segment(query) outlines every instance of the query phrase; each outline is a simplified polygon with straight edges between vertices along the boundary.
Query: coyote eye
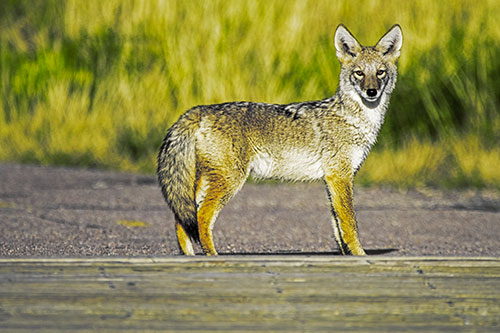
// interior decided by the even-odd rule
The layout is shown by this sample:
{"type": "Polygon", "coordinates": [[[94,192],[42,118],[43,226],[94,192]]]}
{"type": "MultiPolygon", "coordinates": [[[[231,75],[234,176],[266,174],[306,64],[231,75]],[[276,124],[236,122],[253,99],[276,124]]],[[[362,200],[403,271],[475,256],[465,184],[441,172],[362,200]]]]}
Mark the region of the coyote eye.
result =
{"type": "Polygon", "coordinates": [[[354,71],[354,75],[357,79],[361,79],[365,76],[364,75],[363,71],[359,70],[355,70],[357,71],[354,71]]]}
{"type": "Polygon", "coordinates": [[[385,77],[386,73],[386,71],[384,70],[378,70],[377,73],[377,77],[381,79],[384,77],[385,77]]]}

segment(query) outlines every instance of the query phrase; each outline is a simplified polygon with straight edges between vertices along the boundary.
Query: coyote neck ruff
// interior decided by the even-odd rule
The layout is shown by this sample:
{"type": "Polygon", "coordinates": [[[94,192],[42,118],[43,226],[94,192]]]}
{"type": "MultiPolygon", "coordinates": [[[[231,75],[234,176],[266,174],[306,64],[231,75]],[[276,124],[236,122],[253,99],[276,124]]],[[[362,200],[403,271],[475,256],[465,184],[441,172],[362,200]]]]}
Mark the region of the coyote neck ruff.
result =
{"type": "Polygon", "coordinates": [[[322,100],[288,104],[284,105],[246,102],[236,102],[195,107],[185,112],[168,131],[158,157],[158,179],[165,199],[174,214],[178,243],[183,254],[194,255],[193,241],[200,244],[204,254],[216,255],[212,232],[217,215],[223,207],[240,189],[250,174],[258,178],[270,178],[295,181],[323,179],[331,205],[334,236],[343,254],[365,255],[359,241],[353,205],[353,179],[374,143],[382,124],[397,77],[396,64],[402,44],[402,32],[398,25],[393,26],[373,47],[363,47],[343,25],[339,25],[335,34],[336,55],[341,65],[339,85],[336,93],[333,97],[322,100]]]}

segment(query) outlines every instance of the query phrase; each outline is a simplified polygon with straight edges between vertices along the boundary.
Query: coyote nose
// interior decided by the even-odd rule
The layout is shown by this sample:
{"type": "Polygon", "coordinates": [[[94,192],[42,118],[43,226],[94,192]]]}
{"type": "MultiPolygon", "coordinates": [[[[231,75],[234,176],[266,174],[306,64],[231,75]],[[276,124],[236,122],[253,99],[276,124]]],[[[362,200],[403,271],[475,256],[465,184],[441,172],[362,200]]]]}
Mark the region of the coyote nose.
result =
{"type": "Polygon", "coordinates": [[[368,89],[367,92],[366,92],[369,97],[375,97],[377,94],[377,90],[375,89],[368,89]]]}

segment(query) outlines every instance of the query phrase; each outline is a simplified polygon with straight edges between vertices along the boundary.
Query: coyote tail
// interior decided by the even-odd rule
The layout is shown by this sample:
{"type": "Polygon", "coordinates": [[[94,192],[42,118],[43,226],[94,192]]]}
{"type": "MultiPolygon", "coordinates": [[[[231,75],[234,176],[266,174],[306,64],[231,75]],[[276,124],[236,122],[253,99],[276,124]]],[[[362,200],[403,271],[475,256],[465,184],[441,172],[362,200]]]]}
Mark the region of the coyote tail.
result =
{"type": "Polygon", "coordinates": [[[157,174],[163,195],[167,203],[173,212],[176,220],[180,224],[191,239],[199,244],[200,241],[197,220],[197,210],[195,196],[196,163],[195,150],[195,141],[194,134],[198,127],[198,123],[194,118],[192,115],[186,114],[169,129],[161,147],[158,157],[158,163],[157,174]]]}

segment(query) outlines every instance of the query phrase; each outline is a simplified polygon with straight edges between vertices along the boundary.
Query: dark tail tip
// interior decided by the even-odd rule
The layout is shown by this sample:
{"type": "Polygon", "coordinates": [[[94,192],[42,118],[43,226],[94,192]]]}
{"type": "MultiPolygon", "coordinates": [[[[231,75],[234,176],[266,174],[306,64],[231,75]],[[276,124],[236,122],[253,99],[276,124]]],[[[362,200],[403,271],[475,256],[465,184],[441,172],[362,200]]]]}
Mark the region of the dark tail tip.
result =
{"type": "Polygon", "coordinates": [[[182,222],[180,222],[184,230],[191,239],[193,241],[200,243],[200,238],[197,221],[195,220],[182,220],[177,217],[177,220],[182,222]]]}

